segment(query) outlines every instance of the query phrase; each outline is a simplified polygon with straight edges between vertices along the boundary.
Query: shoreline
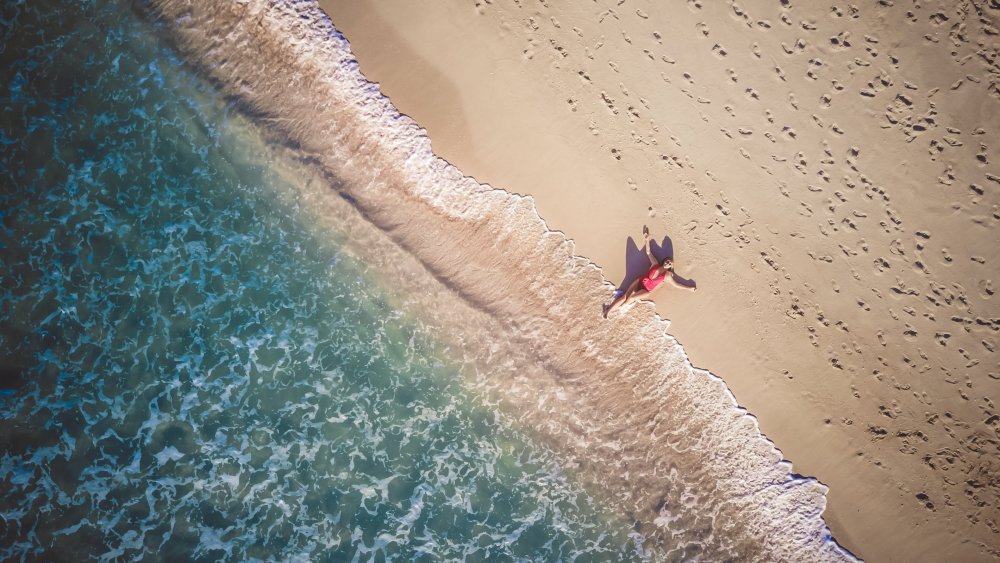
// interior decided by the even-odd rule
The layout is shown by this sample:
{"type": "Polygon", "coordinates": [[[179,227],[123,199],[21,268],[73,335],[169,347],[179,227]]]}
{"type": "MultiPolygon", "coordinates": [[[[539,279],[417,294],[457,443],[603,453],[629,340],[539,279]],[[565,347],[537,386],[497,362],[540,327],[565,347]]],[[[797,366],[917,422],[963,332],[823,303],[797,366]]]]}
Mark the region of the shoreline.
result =
{"type": "Polygon", "coordinates": [[[432,153],[431,142],[417,124],[403,115],[360,73],[347,44],[315,4],[230,6],[222,3],[207,6],[166,1],[156,7],[159,16],[175,23],[174,36],[181,52],[233,96],[252,107],[272,109],[264,123],[273,134],[287,136],[308,163],[331,182],[330,198],[344,190],[354,206],[433,275],[491,318],[502,346],[482,350],[500,370],[485,369],[484,378],[496,373],[500,380],[485,384],[519,412],[519,419],[564,451],[574,470],[601,484],[620,511],[652,525],[647,531],[662,548],[718,559],[747,557],[786,560],[849,560],[821,519],[827,487],[792,473],[771,441],[761,436],[757,420],[746,415],[722,380],[694,367],[649,304],[638,305],[612,325],[595,315],[578,314],[605,299],[610,286],[590,260],[579,257],[574,242],[545,226],[532,199],[483,186],[432,153]],[[258,56],[248,60],[216,47],[223,36],[235,50],[248,41],[257,47],[258,56]],[[702,542],[709,528],[718,540],[702,542]]]}
{"type": "MultiPolygon", "coordinates": [[[[875,560],[985,558],[996,541],[996,516],[974,506],[997,491],[952,480],[934,456],[944,448],[966,448],[980,435],[988,448],[981,456],[961,450],[955,457],[965,473],[986,472],[998,459],[989,421],[997,391],[993,327],[933,330],[950,317],[991,319],[988,284],[998,254],[981,240],[965,240],[954,228],[970,220],[995,234],[995,219],[974,220],[996,200],[995,190],[970,203],[965,194],[928,193],[918,178],[951,165],[952,182],[988,186],[997,149],[988,146],[975,158],[975,141],[997,131],[996,113],[959,111],[964,107],[993,107],[988,90],[966,87],[948,106],[921,71],[882,61],[919,59],[925,46],[906,41],[932,23],[921,20],[912,31],[885,26],[885,13],[836,16],[797,7],[747,19],[707,6],[667,15],[647,5],[625,9],[572,8],[417,5],[373,6],[323,0],[320,4],[349,41],[367,78],[378,83],[396,107],[428,130],[435,153],[478,181],[533,198],[541,216],[615,281],[626,277],[621,242],[648,222],[655,237],[670,236],[680,273],[699,282],[698,294],[658,292],[655,304],[693,363],[717,374],[799,472],[829,485],[825,518],[837,541],[859,556],[875,560]],[[930,113],[890,114],[909,128],[875,125],[875,107],[854,111],[869,98],[898,101],[905,108],[926,103],[959,139],[939,160],[926,158],[926,143],[911,143],[920,132],[940,126],[930,113]],[[975,279],[981,289],[947,297],[948,280],[926,283],[927,271],[949,271],[952,278],[975,279]],[[950,375],[932,382],[907,376],[925,363],[950,375]],[[841,50],[819,46],[827,31],[854,45],[841,50]],[[865,93],[866,75],[879,73],[892,85],[865,93]],[[967,382],[951,374],[963,365],[974,348],[977,363],[965,369],[967,382]],[[933,311],[957,301],[966,303],[966,311],[933,311]],[[937,302],[926,315],[920,305],[925,293],[937,302]],[[832,33],[836,28],[864,27],[848,35],[832,33]],[[747,51],[726,49],[754,38],[747,51]],[[893,155],[888,167],[877,158],[886,151],[893,155]]],[[[989,72],[980,71],[979,83],[965,78],[963,84],[987,84],[989,72]]]]}

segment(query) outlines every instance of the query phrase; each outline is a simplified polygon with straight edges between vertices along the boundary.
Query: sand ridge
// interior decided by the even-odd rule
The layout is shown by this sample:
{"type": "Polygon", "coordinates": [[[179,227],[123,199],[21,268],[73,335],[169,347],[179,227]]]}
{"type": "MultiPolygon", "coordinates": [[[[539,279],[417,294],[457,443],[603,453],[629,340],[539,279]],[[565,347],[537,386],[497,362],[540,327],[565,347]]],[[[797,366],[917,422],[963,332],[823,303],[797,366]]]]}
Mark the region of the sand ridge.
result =
{"type": "Polygon", "coordinates": [[[576,240],[578,252],[594,260],[616,284],[625,277],[624,252],[634,252],[643,222],[659,237],[669,235],[680,271],[702,288],[697,294],[659,292],[656,305],[694,362],[722,377],[800,473],[816,476],[830,487],[827,519],[838,541],[870,560],[979,560],[1000,556],[1000,442],[997,412],[999,311],[994,296],[1000,254],[995,247],[1000,216],[998,27],[1000,8],[983,2],[910,2],[836,3],[692,1],[668,5],[634,1],[570,3],[532,2],[321,2],[353,48],[368,79],[379,81],[396,106],[427,128],[437,153],[480,181],[534,197],[543,219],[576,240]]]}

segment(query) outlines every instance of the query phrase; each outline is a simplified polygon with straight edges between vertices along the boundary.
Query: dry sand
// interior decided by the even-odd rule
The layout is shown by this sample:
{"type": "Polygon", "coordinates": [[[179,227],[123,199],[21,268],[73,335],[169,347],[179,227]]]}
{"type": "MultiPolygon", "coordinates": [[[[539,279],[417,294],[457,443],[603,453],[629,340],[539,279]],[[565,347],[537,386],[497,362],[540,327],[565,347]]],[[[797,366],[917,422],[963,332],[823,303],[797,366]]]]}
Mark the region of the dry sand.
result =
{"type": "Polygon", "coordinates": [[[930,2],[883,0],[855,4],[782,0],[748,2],[600,0],[596,1],[320,0],[335,24],[350,41],[363,71],[398,107],[427,129],[436,153],[481,182],[533,197],[548,226],[562,231],[617,284],[627,277],[626,256],[636,257],[643,223],[659,238],[669,236],[679,273],[699,283],[695,294],[665,288],[655,295],[656,306],[695,364],[720,375],[800,474],[814,476],[830,487],[825,517],[838,542],[870,561],[975,561],[1000,557],[1000,396],[1000,307],[1000,236],[1000,6],[994,1],[930,2]]]}

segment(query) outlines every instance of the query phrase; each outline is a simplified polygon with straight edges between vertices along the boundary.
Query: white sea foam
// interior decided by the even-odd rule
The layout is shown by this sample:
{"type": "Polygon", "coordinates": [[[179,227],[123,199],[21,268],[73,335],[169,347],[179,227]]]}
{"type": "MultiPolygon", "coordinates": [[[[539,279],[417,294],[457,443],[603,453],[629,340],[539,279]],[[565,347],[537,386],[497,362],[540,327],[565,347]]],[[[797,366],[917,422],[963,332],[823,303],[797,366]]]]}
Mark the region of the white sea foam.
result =
{"type": "Polygon", "coordinates": [[[424,131],[397,110],[361,73],[346,41],[314,2],[154,0],[151,5],[169,26],[186,56],[269,130],[295,147],[295,153],[325,176],[330,191],[341,191],[363,215],[421,262],[427,271],[488,319],[492,331],[468,342],[464,353],[483,366],[481,381],[563,456],[574,470],[607,493],[608,501],[634,516],[646,539],[641,548],[681,558],[818,561],[846,561],[854,558],[834,542],[821,516],[827,488],[813,479],[797,477],[772,443],[761,434],[756,419],[741,409],[721,378],[693,366],[652,308],[641,304],[613,323],[604,322],[595,310],[613,289],[595,265],[575,254],[572,241],[545,226],[531,199],[479,184],[434,155],[424,131]],[[491,373],[509,374],[502,381],[491,373]]]}

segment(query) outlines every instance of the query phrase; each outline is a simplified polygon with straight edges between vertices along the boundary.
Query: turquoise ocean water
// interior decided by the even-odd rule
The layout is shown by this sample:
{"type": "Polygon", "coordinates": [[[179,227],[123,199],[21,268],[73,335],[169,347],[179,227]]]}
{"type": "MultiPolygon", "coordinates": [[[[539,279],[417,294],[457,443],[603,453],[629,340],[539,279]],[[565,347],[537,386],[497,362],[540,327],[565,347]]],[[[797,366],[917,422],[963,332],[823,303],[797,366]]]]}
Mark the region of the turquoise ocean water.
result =
{"type": "Polygon", "coordinates": [[[153,560],[379,560],[395,558],[426,560],[621,560],[642,556],[640,536],[561,468],[558,458],[464,384],[461,364],[404,305],[400,285],[384,279],[362,251],[346,251],[347,233],[319,227],[253,128],[207,83],[187,69],[136,4],[98,0],[69,2],[5,2],[0,10],[0,393],[0,560],[148,559],[153,560]]]}

